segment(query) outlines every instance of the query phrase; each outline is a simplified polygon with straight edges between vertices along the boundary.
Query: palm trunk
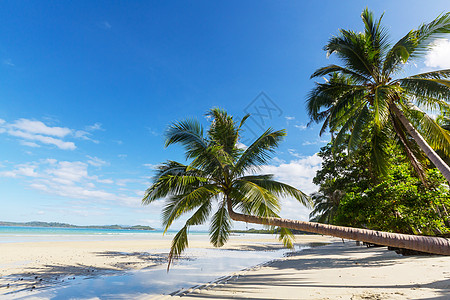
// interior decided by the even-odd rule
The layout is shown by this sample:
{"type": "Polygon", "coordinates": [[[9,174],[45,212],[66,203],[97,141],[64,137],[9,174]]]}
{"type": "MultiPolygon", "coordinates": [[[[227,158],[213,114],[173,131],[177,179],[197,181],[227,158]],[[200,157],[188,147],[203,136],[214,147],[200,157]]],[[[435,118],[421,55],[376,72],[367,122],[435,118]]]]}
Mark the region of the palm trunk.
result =
{"type": "Polygon", "coordinates": [[[450,168],[433,149],[432,149],[421,135],[412,125],[409,121],[395,104],[389,103],[389,108],[394,112],[408,132],[416,142],[422,150],[430,160],[438,169],[450,184],[450,168]]]}
{"type": "Polygon", "coordinates": [[[264,225],[275,226],[332,236],[342,238],[382,245],[408,249],[435,254],[450,255],[450,241],[444,238],[412,235],[393,233],[364,229],[332,225],[279,218],[267,218],[241,214],[233,211],[231,201],[227,201],[229,215],[233,220],[264,225]]]}

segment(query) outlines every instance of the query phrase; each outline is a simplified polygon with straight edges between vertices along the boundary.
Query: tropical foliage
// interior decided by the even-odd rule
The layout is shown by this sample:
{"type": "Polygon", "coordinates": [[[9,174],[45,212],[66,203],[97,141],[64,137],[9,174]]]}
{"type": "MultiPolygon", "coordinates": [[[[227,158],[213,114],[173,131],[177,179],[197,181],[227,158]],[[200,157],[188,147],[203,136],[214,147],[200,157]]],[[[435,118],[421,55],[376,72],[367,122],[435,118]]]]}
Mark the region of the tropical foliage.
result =
{"type": "Polygon", "coordinates": [[[447,130],[443,129],[433,118],[427,115],[424,111],[448,111],[449,107],[447,101],[450,97],[450,70],[434,71],[401,78],[396,77],[406,64],[411,64],[426,53],[434,39],[442,37],[450,32],[450,13],[443,14],[431,22],[409,32],[395,44],[390,45],[388,33],[381,23],[382,17],[377,21],[369,10],[365,9],[361,16],[365,29],[361,32],[341,29],[337,35],[332,37],[324,48],[328,55],[335,54],[343,65],[330,64],[315,71],[311,77],[324,77],[327,82],[317,83],[307,98],[307,109],[312,121],[323,122],[321,133],[329,130],[336,133],[335,144],[341,145],[350,133],[347,144],[349,152],[358,149],[365,141],[364,131],[370,128],[371,137],[370,158],[373,162],[374,171],[385,174],[388,168],[389,140],[396,139],[401,142],[402,148],[422,181],[426,181],[426,167],[421,163],[423,152],[450,182],[450,169],[432,149],[438,150],[447,157],[450,153],[450,136],[447,130]]]}
{"type": "Polygon", "coordinates": [[[324,160],[322,169],[318,171],[314,180],[319,186],[320,201],[313,196],[315,203],[312,217],[318,221],[338,225],[409,234],[432,235],[445,235],[450,233],[450,192],[443,176],[435,168],[427,171],[427,185],[423,184],[414,174],[406,157],[401,150],[400,145],[391,142],[388,149],[391,155],[387,160],[390,166],[385,175],[374,176],[367,163],[370,150],[367,146],[359,149],[348,155],[343,151],[334,156],[331,143],[322,148],[319,154],[324,160]],[[335,196],[331,191],[339,191],[339,197],[337,202],[335,196]]]}
{"type": "MultiPolygon", "coordinates": [[[[166,146],[179,143],[184,147],[188,164],[170,161],[159,166],[151,187],[147,189],[143,203],[149,204],[158,199],[165,198],[165,204],[162,215],[164,231],[168,230],[175,220],[186,214],[191,214],[182,229],[174,236],[169,256],[169,262],[180,255],[188,245],[188,233],[191,226],[203,224],[211,217],[210,228],[210,242],[217,247],[223,246],[228,239],[232,226],[229,211],[233,208],[240,212],[264,218],[279,217],[280,205],[280,197],[289,195],[305,205],[309,205],[309,198],[301,191],[286,184],[274,180],[272,175],[253,175],[263,165],[267,164],[273,152],[286,134],[285,130],[276,131],[270,128],[245,149],[238,147],[243,124],[248,116],[238,122],[223,110],[215,108],[206,115],[211,118],[210,127],[206,132],[197,120],[186,120],[175,123],[169,127],[166,133],[166,146]]],[[[279,228],[277,232],[286,246],[292,247],[293,239],[292,233],[287,228],[279,228]]]]}

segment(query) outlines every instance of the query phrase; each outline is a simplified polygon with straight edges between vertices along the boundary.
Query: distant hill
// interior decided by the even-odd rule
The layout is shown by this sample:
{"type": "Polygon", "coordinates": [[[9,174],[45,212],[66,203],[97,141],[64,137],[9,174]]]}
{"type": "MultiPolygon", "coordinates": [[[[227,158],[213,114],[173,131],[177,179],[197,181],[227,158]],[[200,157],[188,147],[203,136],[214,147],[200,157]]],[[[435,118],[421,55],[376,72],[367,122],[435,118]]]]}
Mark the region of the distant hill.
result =
{"type": "Polygon", "coordinates": [[[65,223],[51,222],[42,222],[36,221],[28,222],[22,223],[24,222],[6,222],[0,221],[0,226],[7,226],[30,227],[44,227],[67,228],[75,228],[98,229],[108,229],[131,230],[156,230],[149,226],[137,225],[133,226],[111,225],[103,225],[99,226],[97,225],[83,226],[79,226],[65,223]]]}

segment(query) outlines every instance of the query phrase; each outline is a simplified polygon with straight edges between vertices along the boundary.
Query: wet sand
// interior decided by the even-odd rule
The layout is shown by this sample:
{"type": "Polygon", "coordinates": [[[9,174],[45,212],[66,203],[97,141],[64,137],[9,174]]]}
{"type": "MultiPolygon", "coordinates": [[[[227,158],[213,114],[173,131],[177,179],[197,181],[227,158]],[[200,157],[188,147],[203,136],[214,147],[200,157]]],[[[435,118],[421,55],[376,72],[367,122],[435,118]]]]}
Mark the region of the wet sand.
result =
{"type": "MultiPolygon", "coordinates": [[[[171,241],[171,237],[158,240],[128,240],[80,241],[25,242],[21,243],[0,243],[0,295],[17,291],[57,287],[62,284],[68,284],[72,280],[78,277],[96,277],[131,270],[147,269],[167,263],[167,256],[171,241]]],[[[252,235],[248,234],[243,236],[233,236],[223,249],[240,250],[255,250],[259,251],[281,249],[281,245],[274,236],[266,235],[252,235]]],[[[212,248],[207,235],[202,236],[194,236],[190,238],[190,248],[212,248]]],[[[297,236],[297,244],[305,244],[331,241],[327,236],[297,236]]]]}

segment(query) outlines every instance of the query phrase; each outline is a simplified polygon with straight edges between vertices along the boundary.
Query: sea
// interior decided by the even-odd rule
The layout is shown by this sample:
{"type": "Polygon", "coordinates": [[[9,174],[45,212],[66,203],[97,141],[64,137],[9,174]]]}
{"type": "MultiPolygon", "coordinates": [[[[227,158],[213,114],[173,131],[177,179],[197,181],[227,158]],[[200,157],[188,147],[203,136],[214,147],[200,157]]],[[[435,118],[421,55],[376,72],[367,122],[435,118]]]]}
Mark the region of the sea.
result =
{"type": "MultiPolygon", "coordinates": [[[[48,227],[32,227],[10,226],[0,226],[0,243],[34,242],[45,241],[75,241],[104,240],[117,240],[162,239],[166,239],[165,236],[170,237],[177,233],[175,231],[169,231],[163,236],[163,230],[147,230],[109,229],[87,228],[70,228],[48,227]]],[[[189,233],[194,236],[199,235],[206,235],[209,233],[202,231],[193,231],[189,233]]]]}
{"type": "MultiPolygon", "coordinates": [[[[0,299],[136,299],[144,296],[157,299],[162,295],[176,294],[180,295],[196,288],[209,287],[237,277],[238,272],[255,268],[274,260],[282,258],[289,250],[276,250],[268,251],[246,250],[196,249],[188,249],[185,253],[188,258],[177,261],[167,273],[166,264],[147,269],[113,273],[96,277],[80,276],[73,279],[69,278],[62,284],[51,286],[41,289],[16,291],[0,288],[0,299]]],[[[0,243],[5,243],[51,241],[129,240],[146,239],[156,240],[171,239],[176,232],[169,232],[164,235],[160,229],[154,231],[109,229],[75,228],[29,227],[0,226],[0,243]]],[[[207,239],[208,232],[190,232],[190,238],[207,239]]],[[[298,247],[295,251],[302,251],[307,246],[298,247]]],[[[246,235],[240,235],[243,239],[246,235]]],[[[267,235],[261,236],[267,239],[267,235]]]]}

